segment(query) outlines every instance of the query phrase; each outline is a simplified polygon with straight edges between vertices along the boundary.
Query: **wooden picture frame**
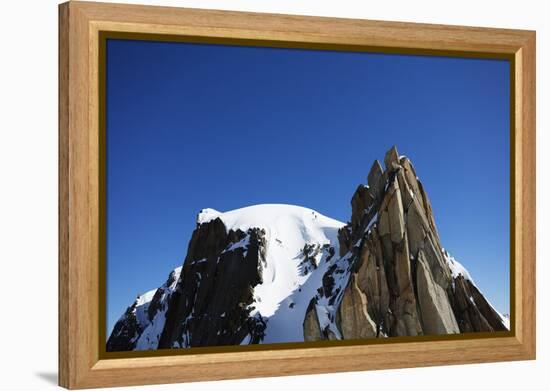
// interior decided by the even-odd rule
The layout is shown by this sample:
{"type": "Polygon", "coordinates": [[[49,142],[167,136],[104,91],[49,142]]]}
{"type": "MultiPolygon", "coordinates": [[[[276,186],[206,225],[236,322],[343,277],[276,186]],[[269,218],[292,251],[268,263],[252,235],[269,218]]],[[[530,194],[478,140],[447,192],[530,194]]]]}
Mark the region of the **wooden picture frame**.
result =
{"type": "Polygon", "coordinates": [[[282,15],[99,3],[73,1],[59,5],[59,384],[69,389],[304,374],[531,359],[535,359],[535,32],[531,31],[282,15]],[[367,344],[335,344],[243,351],[200,352],[181,355],[154,355],[143,357],[105,358],[99,347],[105,336],[98,326],[102,320],[100,298],[104,295],[101,275],[104,271],[100,261],[103,245],[100,237],[103,215],[101,211],[105,201],[102,193],[101,124],[104,108],[100,96],[102,73],[99,66],[102,48],[100,38],[103,32],[127,34],[154,34],[176,40],[192,37],[201,42],[236,42],[260,45],[416,54],[508,58],[512,63],[511,148],[511,197],[512,307],[511,331],[505,337],[493,338],[484,335],[474,339],[423,339],[367,344]]]}

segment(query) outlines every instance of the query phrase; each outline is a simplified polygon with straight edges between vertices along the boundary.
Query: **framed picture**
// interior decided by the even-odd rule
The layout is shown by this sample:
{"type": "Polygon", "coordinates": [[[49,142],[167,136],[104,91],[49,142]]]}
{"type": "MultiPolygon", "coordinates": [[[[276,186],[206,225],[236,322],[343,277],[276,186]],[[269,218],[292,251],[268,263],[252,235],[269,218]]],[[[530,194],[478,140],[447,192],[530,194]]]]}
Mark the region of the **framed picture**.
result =
{"type": "Polygon", "coordinates": [[[66,388],[84,388],[529,359],[535,359],[535,32],[528,31],[80,2],[60,4],[59,234],[59,382],[66,388]]]}

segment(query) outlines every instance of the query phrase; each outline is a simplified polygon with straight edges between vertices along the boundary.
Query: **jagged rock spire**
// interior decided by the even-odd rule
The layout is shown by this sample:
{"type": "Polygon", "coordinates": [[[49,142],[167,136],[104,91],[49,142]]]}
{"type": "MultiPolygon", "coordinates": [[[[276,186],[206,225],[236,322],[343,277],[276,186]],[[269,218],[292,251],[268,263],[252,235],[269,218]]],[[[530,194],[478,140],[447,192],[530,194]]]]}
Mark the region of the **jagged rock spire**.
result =
{"type": "Polygon", "coordinates": [[[386,169],[391,171],[393,169],[399,164],[399,154],[398,154],[396,146],[394,145],[387,151],[384,158],[384,162],[386,169]]]}
{"type": "MultiPolygon", "coordinates": [[[[453,276],[439,238],[431,205],[429,200],[410,160],[398,153],[396,146],[392,146],[386,153],[384,159],[385,171],[376,160],[368,173],[368,186],[360,185],[351,199],[352,211],[351,223],[339,231],[340,255],[349,262],[350,274],[346,288],[329,299],[337,305],[336,328],[351,338],[364,338],[368,335],[383,336],[410,336],[426,334],[449,334],[471,331],[505,330],[501,319],[469,280],[464,280],[462,276],[453,276]],[[366,313],[359,309],[352,306],[366,307],[366,313]]],[[[311,315],[305,321],[313,319],[311,315]]]]}

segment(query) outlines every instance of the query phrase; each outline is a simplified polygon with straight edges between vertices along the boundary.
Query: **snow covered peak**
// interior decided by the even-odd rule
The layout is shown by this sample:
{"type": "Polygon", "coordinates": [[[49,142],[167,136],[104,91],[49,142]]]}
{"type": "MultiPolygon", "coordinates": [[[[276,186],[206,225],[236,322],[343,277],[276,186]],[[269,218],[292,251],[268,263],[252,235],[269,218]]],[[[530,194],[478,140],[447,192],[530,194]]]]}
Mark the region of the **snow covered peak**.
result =
{"type": "Polygon", "coordinates": [[[214,209],[208,208],[204,209],[202,209],[199,213],[197,217],[197,223],[200,224],[207,223],[213,220],[219,216],[222,213],[214,209]]]}
{"type": "Polygon", "coordinates": [[[338,232],[345,224],[308,208],[283,204],[260,204],[222,213],[213,209],[203,209],[198,217],[199,224],[207,223],[217,218],[221,219],[227,230],[239,230],[246,232],[252,228],[264,229],[267,255],[262,272],[262,283],[254,287],[253,313],[260,314],[267,322],[266,336],[264,342],[298,341],[303,339],[302,322],[307,306],[321,284],[321,278],[330,264],[326,259],[329,254],[328,249],[322,252],[321,248],[326,245],[332,248],[333,253],[338,253],[338,232]],[[316,273],[303,273],[304,251],[306,246],[317,249],[315,257],[316,273]]]}
{"type": "Polygon", "coordinates": [[[208,223],[216,218],[220,218],[228,230],[235,230],[239,229],[246,232],[249,228],[261,228],[266,231],[268,238],[272,237],[280,242],[284,241],[287,245],[298,245],[301,249],[305,243],[332,244],[337,244],[337,231],[346,224],[323,215],[309,208],[284,204],[259,204],[222,213],[214,209],[209,208],[201,210],[196,221],[200,224],[208,223]]]}

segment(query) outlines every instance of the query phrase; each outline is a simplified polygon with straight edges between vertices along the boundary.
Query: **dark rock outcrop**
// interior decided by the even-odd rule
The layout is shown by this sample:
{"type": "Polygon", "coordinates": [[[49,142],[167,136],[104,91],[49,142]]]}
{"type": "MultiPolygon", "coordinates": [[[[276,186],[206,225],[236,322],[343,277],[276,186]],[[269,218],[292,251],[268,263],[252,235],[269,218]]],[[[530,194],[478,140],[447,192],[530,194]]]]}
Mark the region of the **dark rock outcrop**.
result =
{"type": "Polygon", "coordinates": [[[167,320],[159,344],[159,348],[209,346],[241,344],[247,336],[249,343],[257,343],[262,339],[265,323],[261,317],[251,316],[253,297],[253,287],[261,282],[261,272],[265,258],[264,230],[253,228],[245,232],[239,230],[226,232],[226,228],[221,219],[217,218],[207,223],[200,224],[192,235],[182,272],[176,291],[172,296],[167,315],[167,320]]]}
{"type": "Polygon", "coordinates": [[[121,351],[151,349],[156,349],[158,346],[160,335],[165,326],[166,314],[171,296],[176,288],[176,285],[180,277],[181,266],[170,273],[166,282],[159,288],[137,297],[133,304],[129,306],[123,315],[117,322],[107,342],[106,351],[121,351]]]}
{"type": "Polygon", "coordinates": [[[172,273],[166,283],[155,291],[150,301],[140,296],[116,324],[107,344],[107,351],[114,351],[226,345],[245,343],[257,343],[263,338],[265,323],[261,316],[253,316],[253,287],[261,283],[262,269],[265,259],[265,250],[264,231],[257,228],[250,228],[247,232],[227,230],[222,221],[218,217],[210,222],[198,224],[189,243],[187,256],[182,267],[178,269],[177,275],[172,273]]]}
{"type": "Polygon", "coordinates": [[[137,339],[144,329],[138,322],[136,315],[137,301],[130,306],[116,324],[110,336],[107,341],[106,350],[109,351],[130,351],[135,349],[136,345],[137,339]]]}
{"type": "Polygon", "coordinates": [[[475,285],[468,279],[461,275],[454,280],[454,294],[452,297],[452,303],[457,322],[460,328],[461,332],[490,331],[506,331],[507,329],[503,322],[501,317],[488,302],[475,285]]]}

